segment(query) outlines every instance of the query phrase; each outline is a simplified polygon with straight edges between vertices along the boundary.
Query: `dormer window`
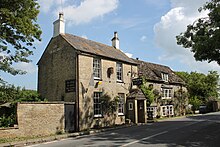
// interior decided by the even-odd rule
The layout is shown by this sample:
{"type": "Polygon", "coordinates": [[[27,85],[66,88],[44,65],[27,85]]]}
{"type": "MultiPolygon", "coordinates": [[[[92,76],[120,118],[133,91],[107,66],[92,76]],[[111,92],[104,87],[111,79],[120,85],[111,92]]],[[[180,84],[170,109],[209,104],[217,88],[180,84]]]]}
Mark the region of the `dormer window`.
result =
{"type": "Polygon", "coordinates": [[[168,82],[168,74],[166,73],[161,73],[162,80],[166,82],[168,82]]]}
{"type": "Polygon", "coordinates": [[[94,58],[93,61],[93,73],[94,79],[101,79],[101,60],[97,58],[94,58]]]}

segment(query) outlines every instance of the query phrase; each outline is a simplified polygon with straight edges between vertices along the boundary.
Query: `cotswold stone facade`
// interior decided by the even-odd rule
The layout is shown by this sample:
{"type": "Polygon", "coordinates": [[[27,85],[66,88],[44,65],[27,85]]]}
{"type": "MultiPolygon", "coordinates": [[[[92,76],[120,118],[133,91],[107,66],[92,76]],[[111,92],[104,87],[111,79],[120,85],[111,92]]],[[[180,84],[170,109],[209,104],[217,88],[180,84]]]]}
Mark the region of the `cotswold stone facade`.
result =
{"type": "MultiPolygon", "coordinates": [[[[125,110],[126,96],[131,88],[131,81],[135,74],[137,75],[137,68],[136,64],[119,50],[109,46],[90,41],[89,42],[85,39],[79,37],[63,34],[51,39],[49,44],[38,64],[39,69],[38,78],[38,90],[41,95],[46,98],[50,101],[57,101],[76,102],[76,106],[77,110],[76,119],[78,119],[78,128],[81,130],[87,129],[92,127],[98,123],[102,126],[105,124],[108,125],[125,123],[125,110]],[[114,99],[119,94],[123,95],[123,114],[121,115],[115,114],[114,119],[108,120],[112,117],[105,118],[104,115],[98,117],[94,116],[94,92],[104,94],[106,93],[114,99]],[[103,50],[107,47],[109,49],[111,54],[121,54],[122,58],[121,60],[117,59],[113,59],[107,56],[105,57],[95,54],[87,53],[74,48],[75,45],[69,44],[71,38],[76,38],[84,42],[85,47],[92,43],[100,45],[103,50]],[[100,74],[100,78],[94,77],[94,60],[97,59],[100,61],[100,74]],[[116,65],[118,62],[121,66],[121,74],[122,79],[120,80],[117,79],[117,69],[116,65]],[[110,123],[104,123],[104,121],[108,121],[110,123]],[[110,69],[112,73],[108,73],[110,69]],[[116,51],[115,53],[111,50],[116,51]]],[[[72,43],[74,42],[72,39],[72,43]]]]}
{"type": "Polygon", "coordinates": [[[60,132],[61,133],[65,131],[65,129],[68,133],[72,129],[69,124],[70,124],[74,121],[70,119],[69,120],[68,115],[72,113],[71,106],[75,106],[71,103],[52,102],[34,102],[30,103],[26,102],[27,103],[18,103],[17,106],[17,117],[18,125],[17,127],[9,128],[1,128],[0,131],[0,138],[13,138],[18,137],[39,136],[43,136],[55,134],[60,132]]]}
{"type": "MultiPolygon", "coordinates": [[[[126,105],[126,97],[132,87],[132,80],[137,74],[137,63],[136,63],[122,52],[119,48],[119,41],[116,31],[112,40],[112,46],[105,45],[100,43],[62,32],[55,32],[53,37],[50,41],[38,63],[38,90],[41,95],[51,101],[56,101],[75,102],[75,125],[76,130],[83,130],[95,127],[99,127],[125,123],[126,105]],[[110,96],[112,100],[117,97],[119,97],[119,101],[116,112],[110,115],[105,114],[102,112],[103,108],[100,97],[105,94],[110,96]]],[[[54,23],[59,23],[58,25],[54,24],[55,31],[60,31],[55,27],[59,27],[60,23],[63,28],[62,14],[60,14],[60,19],[54,23]]]]}
{"type": "Polygon", "coordinates": [[[186,89],[184,81],[179,77],[167,66],[151,63],[139,60],[133,60],[138,64],[138,68],[139,76],[145,79],[146,83],[145,83],[148,88],[152,89],[155,95],[155,99],[152,103],[148,104],[147,109],[148,113],[153,111],[153,117],[165,117],[185,115],[186,111],[186,108],[188,104],[188,100],[187,89],[186,89]]]}

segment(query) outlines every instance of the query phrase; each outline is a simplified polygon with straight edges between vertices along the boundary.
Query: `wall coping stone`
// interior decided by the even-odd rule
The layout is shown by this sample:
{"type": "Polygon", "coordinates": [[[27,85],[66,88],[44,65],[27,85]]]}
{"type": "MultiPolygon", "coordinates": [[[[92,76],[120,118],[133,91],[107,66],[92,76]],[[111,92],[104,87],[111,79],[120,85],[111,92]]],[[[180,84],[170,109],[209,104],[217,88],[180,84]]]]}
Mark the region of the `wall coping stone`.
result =
{"type": "Polygon", "coordinates": [[[50,101],[48,102],[18,102],[18,104],[75,104],[75,102],[70,102],[56,101],[50,101]]]}

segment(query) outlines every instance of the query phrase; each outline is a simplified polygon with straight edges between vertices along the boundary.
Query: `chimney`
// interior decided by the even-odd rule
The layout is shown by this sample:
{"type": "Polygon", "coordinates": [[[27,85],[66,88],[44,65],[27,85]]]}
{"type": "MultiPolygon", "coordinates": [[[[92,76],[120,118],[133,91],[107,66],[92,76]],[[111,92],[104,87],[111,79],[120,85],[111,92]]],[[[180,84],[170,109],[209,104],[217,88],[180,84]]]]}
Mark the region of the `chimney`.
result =
{"type": "Polygon", "coordinates": [[[112,46],[117,49],[119,49],[119,40],[117,32],[114,32],[114,36],[111,41],[112,41],[112,46]]]}
{"type": "Polygon", "coordinates": [[[57,20],[53,23],[54,27],[53,37],[55,37],[59,35],[60,34],[64,34],[65,32],[65,26],[63,13],[60,12],[59,15],[59,19],[57,20]]]}

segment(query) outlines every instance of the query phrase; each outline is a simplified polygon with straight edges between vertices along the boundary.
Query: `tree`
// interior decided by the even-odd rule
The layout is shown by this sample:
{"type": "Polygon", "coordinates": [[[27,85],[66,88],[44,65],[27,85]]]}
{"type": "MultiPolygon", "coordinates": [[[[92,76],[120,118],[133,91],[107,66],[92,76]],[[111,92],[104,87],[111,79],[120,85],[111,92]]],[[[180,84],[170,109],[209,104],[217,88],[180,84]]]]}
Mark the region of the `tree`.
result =
{"type": "Polygon", "coordinates": [[[146,86],[146,81],[143,77],[142,80],[143,82],[141,86],[140,84],[140,87],[143,93],[148,100],[147,102],[149,107],[153,101],[154,103],[155,97],[155,92],[151,86],[146,86]]]}
{"type": "Polygon", "coordinates": [[[28,57],[33,54],[32,48],[34,49],[33,43],[37,40],[41,41],[40,37],[41,33],[42,33],[39,26],[36,22],[39,11],[39,5],[36,0],[1,0],[0,5],[0,70],[14,75],[20,74],[24,74],[25,72],[18,69],[13,68],[13,63],[23,62],[27,63],[31,61],[28,57]]]}
{"type": "Polygon", "coordinates": [[[217,87],[218,85],[219,76],[217,72],[218,71],[208,71],[210,72],[206,75],[201,73],[193,72],[189,73],[185,72],[176,72],[176,74],[182,78],[186,83],[186,86],[190,96],[189,97],[193,102],[196,98],[196,102],[200,101],[200,102],[205,104],[206,103],[210,100],[210,98],[214,99],[218,97],[217,87]]]}
{"type": "Polygon", "coordinates": [[[203,11],[204,10],[209,10],[208,17],[200,18],[197,20],[192,24],[188,25],[186,31],[182,33],[176,37],[178,46],[179,45],[181,45],[185,48],[190,48],[193,53],[194,53],[194,56],[197,61],[206,61],[210,62],[215,61],[220,65],[220,13],[220,0],[210,0],[210,1],[206,3],[203,7],[199,8],[199,12],[203,11]]]}

